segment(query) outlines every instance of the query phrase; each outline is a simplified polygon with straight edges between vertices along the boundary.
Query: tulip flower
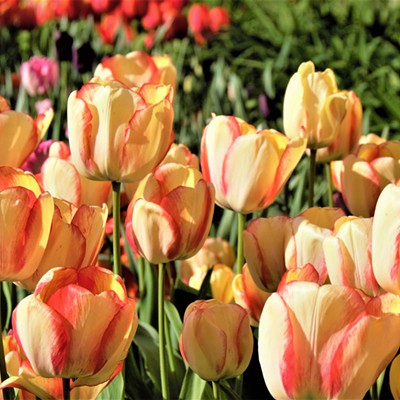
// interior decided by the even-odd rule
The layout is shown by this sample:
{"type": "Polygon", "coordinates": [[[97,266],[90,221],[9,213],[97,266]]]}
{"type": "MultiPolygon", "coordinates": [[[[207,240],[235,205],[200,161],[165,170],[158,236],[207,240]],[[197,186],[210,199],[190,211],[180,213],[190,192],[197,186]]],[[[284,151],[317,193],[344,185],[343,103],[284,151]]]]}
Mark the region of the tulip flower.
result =
{"type": "Polygon", "coordinates": [[[246,263],[242,269],[241,274],[237,274],[233,280],[232,284],[235,303],[243,307],[248,312],[252,326],[258,326],[259,321],[262,310],[266,301],[271,294],[270,293],[260,289],[255,283],[249,271],[248,265],[246,263]]]}
{"type": "Polygon", "coordinates": [[[185,312],[179,345],[182,356],[189,365],[191,369],[203,379],[216,382],[222,379],[229,379],[242,374],[248,368],[253,350],[253,337],[247,312],[237,304],[225,304],[213,299],[211,300],[199,300],[192,303],[188,306],[185,312]]]}
{"type": "Polygon", "coordinates": [[[389,377],[389,381],[391,393],[394,399],[395,400],[399,400],[400,398],[400,356],[398,355],[392,362],[390,369],[389,377]]]}
{"type": "Polygon", "coordinates": [[[50,89],[53,89],[58,81],[59,74],[57,61],[41,56],[33,56],[27,61],[22,63],[20,71],[21,77],[21,83],[25,89],[31,96],[42,95],[48,93],[50,89]]]}
{"type": "Polygon", "coordinates": [[[294,281],[302,281],[318,283],[320,279],[319,280],[319,275],[317,271],[311,263],[308,263],[303,266],[292,268],[285,272],[281,279],[277,289],[277,293],[281,290],[282,286],[294,281]]]}
{"type": "Polygon", "coordinates": [[[71,160],[71,154],[68,145],[62,142],[55,142],[50,146],[48,157],[42,165],[38,179],[45,190],[51,193],[52,196],[65,200],[74,204],[76,206],[85,205],[96,205],[100,207],[105,203],[109,205],[109,200],[111,192],[111,182],[107,181],[94,181],[86,178],[79,174],[71,160]]]}
{"type": "MultiPolygon", "coordinates": [[[[20,390],[19,394],[19,398],[24,399],[30,399],[33,394],[37,398],[53,400],[63,398],[63,383],[61,378],[45,378],[35,374],[28,360],[19,347],[12,330],[3,339],[7,371],[10,377],[0,384],[0,389],[11,388],[15,388],[20,390]]],[[[95,386],[76,386],[73,381],[70,383],[71,389],[70,396],[72,400],[86,399],[87,400],[94,400],[99,394],[112,380],[122,369],[122,363],[120,363],[112,375],[110,380],[95,386]]]]}
{"type": "Polygon", "coordinates": [[[310,61],[300,64],[297,72],[290,79],[284,96],[283,113],[284,133],[290,138],[295,138],[299,136],[307,138],[307,147],[311,149],[315,149],[329,146],[336,138],[338,134],[338,130],[346,114],[348,97],[345,92],[339,92],[337,86],[334,73],[330,68],[322,72],[315,72],[314,64],[310,61]]]}
{"type": "Polygon", "coordinates": [[[212,221],[214,198],[214,189],[212,185],[204,180],[200,172],[196,169],[173,163],[169,163],[159,167],[150,175],[142,189],[142,195],[136,200],[132,200],[129,205],[126,220],[127,237],[130,245],[136,249],[138,253],[153,263],[164,263],[168,261],[188,258],[194,255],[202,246],[208,234],[212,221]]]}
{"type": "Polygon", "coordinates": [[[334,184],[342,194],[346,206],[353,215],[367,218],[373,216],[377,200],[384,187],[390,183],[395,183],[400,177],[400,141],[385,141],[378,143],[372,135],[367,143],[364,138],[362,145],[361,143],[355,153],[349,155],[342,161],[336,161],[331,163],[332,175],[334,184]]]}
{"type": "Polygon", "coordinates": [[[305,149],[306,140],[299,138],[290,140],[279,132],[272,130],[256,131],[256,128],[237,118],[226,116],[215,116],[205,128],[202,136],[200,157],[202,170],[206,179],[214,184],[216,192],[216,202],[219,206],[233,210],[239,213],[246,214],[262,209],[270,205],[280,193],[303,154],[305,149]]]}
{"type": "Polygon", "coordinates": [[[97,78],[93,78],[78,91],[72,92],[68,100],[68,126],[72,160],[79,173],[87,178],[97,180],[106,180],[118,182],[132,182],[141,179],[156,167],[165,156],[173,140],[172,133],[173,110],[170,99],[172,93],[169,86],[147,84],[135,90],[129,89],[117,81],[102,81],[97,78]]]}
{"type": "Polygon", "coordinates": [[[337,136],[329,146],[317,150],[317,162],[324,162],[342,159],[355,150],[357,146],[362,133],[362,108],[361,101],[353,91],[344,91],[341,93],[347,96],[346,111],[343,119],[339,126],[337,136]]]}
{"type": "Polygon", "coordinates": [[[385,291],[396,294],[400,294],[400,273],[399,252],[400,218],[399,220],[400,206],[400,187],[390,183],[382,192],[378,200],[373,220],[372,233],[372,266],[375,277],[379,284],[385,291]]]}
{"type": "Polygon", "coordinates": [[[134,51],[124,55],[118,54],[103,60],[95,69],[94,75],[104,80],[118,80],[129,88],[140,87],[147,83],[170,85],[174,89],[176,86],[176,70],[169,56],[165,55],[159,55],[151,56],[142,51],[134,51]]]}
{"type": "Polygon", "coordinates": [[[106,205],[102,208],[95,206],[89,206],[83,205],[77,208],[72,204],[62,200],[54,198],[54,203],[55,207],[49,237],[42,258],[33,274],[25,279],[19,279],[17,284],[27,290],[33,291],[39,280],[46,272],[55,267],[72,267],[78,269],[86,266],[95,264],[102,245],[108,212],[106,205]]]}
{"type": "Polygon", "coordinates": [[[375,278],[372,267],[371,243],[372,235],[372,218],[342,217],[336,221],[334,230],[331,235],[324,239],[323,246],[326,263],[330,281],[333,284],[348,286],[362,290],[369,296],[374,296],[382,292],[375,278]]]}
{"type": "Polygon", "coordinates": [[[5,99],[0,96],[0,157],[2,165],[17,167],[21,166],[35,149],[47,131],[55,113],[50,109],[41,114],[34,121],[28,114],[11,110],[5,99]]]}
{"type": "Polygon", "coordinates": [[[48,240],[54,211],[54,201],[48,193],[42,193],[39,185],[33,176],[20,170],[9,167],[0,167],[0,235],[1,239],[0,244],[0,281],[15,281],[27,279],[35,272],[43,257],[48,240]]]}
{"type": "Polygon", "coordinates": [[[274,398],[326,398],[361,399],[396,353],[400,343],[398,335],[400,327],[399,298],[390,294],[381,295],[370,300],[364,299],[357,290],[349,287],[329,285],[320,286],[310,282],[292,282],[283,286],[280,291],[271,295],[266,302],[260,320],[258,345],[261,368],[268,390],[274,398]],[[382,341],[382,331],[385,337],[382,341]]]}
{"type": "Polygon", "coordinates": [[[90,266],[79,270],[68,268],[54,268],[42,277],[33,294],[23,299],[17,306],[13,313],[12,320],[13,330],[18,342],[30,363],[34,372],[43,377],[51,377],[76,378],[75,385],[84,385],[93,386],[109,380],[118,364],[125,358],[138,324],[135,301],[127,297],[126,290],[121,278],[110,271],[99,267],[90,266]]]}

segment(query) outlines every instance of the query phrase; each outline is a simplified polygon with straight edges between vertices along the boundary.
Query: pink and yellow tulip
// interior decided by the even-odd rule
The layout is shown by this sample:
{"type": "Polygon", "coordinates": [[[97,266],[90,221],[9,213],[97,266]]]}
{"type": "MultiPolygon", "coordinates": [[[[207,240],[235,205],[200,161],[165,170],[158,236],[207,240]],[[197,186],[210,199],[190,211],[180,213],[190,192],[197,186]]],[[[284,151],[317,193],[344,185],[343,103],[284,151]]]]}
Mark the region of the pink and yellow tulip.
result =
{"type": "Polygon", "coordinates": [[[40,173],[37,177],[45,191],[50,192],[52,196],[65,200],[72,203],[76,206],[84,205],[94,205],[102,207],[104,203],[109,204],[109,200],[111,189],[111,182],[107,181],[94,181],[86,178],[79,174],[71,159],[71,154],[68,145],[63,142],[54,142],[49,149],[49,156],[42,165],[40,173]]]}
{"type": "Polygon", "coordinates": [[[126,290],[121,278],[110,271],[102,268],[89,266],[78,271],[72,268],[54,268],[42,277],[33,294],[23,299],[14,310],[12,319],[13,329],[17,341],[30,363],[35,374],[49,378],[53,377],[74,378],[74,386],[85,385],[92,386],[108,381],[118,365],[126,356],[138,324],[135,301],[127,297],[126,290]]]}
{"type": "Polygon", "coordinates": [[[262,312],[259,327],[259,358],[265,382],[273,398],[322,398],[331,399],[338,398],[351,399],[362,398],[397,352],[400,342],[398,333],[400,328],[399,298],[389,294],[382,295],[369,300],[364,298],[353,288],[329,285],[320,286],[309,282],[291,282],[269,297],[262,312]],[[382,341],[382,332],[386,333],[382,341]]]}
{"type": "Polygon", "coordinates": [[[225,304],[213,299],[211,300],[199,300],[192,303],[188,306],[185,312],[179,345],[182,356],[192,370],[204,380],[213,381],[232,378],[242,374],[248,368],[253,350],[253,337],[247,312],[237,304],[225,304]]]}
{"type": "Polygon", "coordinates": [[[206,182],[200,172],[196,169],[173,163],[169,163],[159,167],[148,177],[141,189],[141,195],[137,194],[137,199],[132,200],[128,208],[126,223],[127,238],[132,247],[142,256],[153,263],[162,263],[173,260],[189,258],[195,254],[202,246],[208,234],[211,225],[214,207],[214,189],[211,183],[206,182]]]}
{"type": "Polygon", "coordinates": [[[214,116],[209,124],[205,127],[202,138],[200,155],[202,171],[206,179],[214,184],[216,192],[216,203],[220,206],[243,214],[247,214],[264,208],[270,205],[280,193],[303,154],[305,149],[306,140],[299,138],[290,139],[275,130],[267,130],[257,131],[255,127],[240,119],[230,116],[214,116]]]}
{"type": "Polygon", "coordinates": [[[310,61],[302,63],[299,67],[298,70],[290,79],[284,96],[283,115],[284,132],[290,138],[296,138],[300,136],[307,139],[307,148],[316,149],[328,146],[333,143],[338,134],[339,128],[346,114],[348,97],[346,92],[340,92],[337,87],[336,80],[334,73],[330,68],[322,72],[315,72],[314,64],[310,61]]]}
{"type": "Polygon", "coordinates": [[[0,96],[0,155],[1,165],[16,167],[20,167],[26,160],[29,156],[36,148],[48,129],[53,118],[54,113],[52,109],[49,109],[42,114],[39,114],[35,120],[26,113],[11,110],[5,99],[0,96]]]}
{"type": "Polygon", "coordinates": [[[71,93],[68,100],[68,126],[72,160],[79,173],[89,179],[122,182],[133,182],[141,179],[154,169],[164,158],[173,140],[172,126],[173,118],[173,110],[171,102],[172,90],[170,86],[146,84],[132,90],[117,81],[103,81],[95,77],[79,90],[71,93]]]}
{"type": "Polygon", "coordinates": [[[0,281],[15,281],[27,279],[36,271],[44,255],[50,233],[54,209],[54,203],[52,197],[47,193],[42,193],[40,186],[32,174],[10,167],[0,167],[0,199],[1,203],[0,214],[0,254],[0,281]]]}

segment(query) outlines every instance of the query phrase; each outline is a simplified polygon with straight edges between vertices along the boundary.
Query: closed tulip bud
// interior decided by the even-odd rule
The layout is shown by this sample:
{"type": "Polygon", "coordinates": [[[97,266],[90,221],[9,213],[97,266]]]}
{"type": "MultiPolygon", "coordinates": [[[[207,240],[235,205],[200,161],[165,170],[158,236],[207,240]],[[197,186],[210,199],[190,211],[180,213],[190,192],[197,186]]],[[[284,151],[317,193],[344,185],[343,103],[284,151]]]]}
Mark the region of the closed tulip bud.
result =
{"type": "Polygon", "coordinates": [[[45,190],[51,193],[52,196],[65,200],[74,204],[76,206],[85,205],[96,205],[100,207],[105,203],[108,204],[111,190],[111,182],[107,181],[94,181],[86,178],[80,175],[72,161],[69,146],[62,142],[55,142],[50,147],[48,157],[43,164],[38,179],[45,190]]]}
{"type": "Polygon", "coordinates": [[[369,140],[360,144],[355,153],[349,155],[342,161],[337,161],[332,164],[333,176],[335,185],[342,194],[346,206],[353,215],[367,218],[373,216],[377,200],[384,187],[390,183],[395,183],[400,177],[400,141],[382,141],[377,142],[374,138],[370,136],[369,140]]]}
{"type": "Polygon", "coordinates": [[[30,155],[36,148],[48,129],[53,118],[54,113],[52,109],[48,109],[34,120],[27,114],[11,110],[5,99],[0,96],[0,154],[1,164],[6,166],[19,167],[25,162],[30,155]]]}
{"type": "Polygon", "coordinates": [[[203,379],[209,381],[217,381],[232,378],[242,374],[248,368],[253,350],[253,337],[247,312],[237,304],[225,304],[213,299],[211,300],[199,300],[189,305],[185,312],[179,345],[182,356],[189,365],[191,369],[203,379]]]}
{"type": "Polygon", "coordinates": [[[390,183],[382,192],[378,200],[373,220],[372,233],[372,265],[374,274],[376,279],[379,284],[385,291],[396,294],[400,294],[400,266],[399,255],[400,245],[399,241],[400,229],[400,187],[390,183]]]}
{"type": "Polygon", "coordinates": [[[157,168],[148,178],[142,188],[142,193],[129,204],[126,220],[127,237],[130,244],[141,255],[153,263],[162,263],[173,260],[189,258],[195,254],[202,246],[208,234],[211,225],[214,207],[214,189],[212,185],[204,180],[200,172],[196,169],[173,163],[169,163],[157,168]]]}
{"type": "Polygon", "coordinates": [[[272,294],[260,289],[255,283],[249,271],[247,264],[245,264],[242,269],[241,274],[236,275],[232,283],[235,303],[243,307],[248,313],[250,317],[251,326],[258,326],[260,316],[267,298],[272,294]]]}
{"type": "Polygon", "coordinates": [[[255,127],[238,118],[226,116],[215,116],[205,128],[202,136],[200,157],[202,170],[206,179],[214,184],[216,191],[216,203],[222,207],[246,214],[262,209],[270,205],[280,193],[303,154],[305,149],[306,141],[300,138],[290,140],[279,132],[272,130],[263,130],[257,132],[255,127]]]}
{"type": "Polygon", "coordinates": [[[361,399],[395,355],[399,345],[398,333],[400,328],[399,297],[388,294],[381,295],[372,299],[363,298],[357,290],[349,287],[330,285],[321,285],[309,282],[292,282],[283,286],[280,291],[271,295],[266,302],[260,319],[258,340],[259,356],[262,371],[268,390],[274,398],[326,398],[361,399]],[[385,339],[381,340],[383,331],[385,339]]]}
{"type": "Polygon", "coordinates": [[[172,133],[173,111],[171,101],[172,90],[169,86],[147,84],[133,91],[117,81],[101,81],[94,78],[78,91],[72,92],[68,100],[68,127],[72,160],[80,174],[90,179],[123,182],[133,182],[141,179],[155,168],[165,156],[173,140],[172,133]]]}
{"type": "Polygon", "coordinates": [[[18,280],[17,284],[27,290],[33,291],[41,277],[52,268],[57,267],[73,267],[77,269],[96,263],[98,255],[103,244],[103,240],[108,212],[106,205],[102,208],[95,206],[88,206],[84,205],[77,207],[70,203],[55,198],[54,201],[55,206],[51,228],[47,244],[45,248],[43,256],[34,273],[26,279],[18,280]]]}
{"type": "Polygon", "coordinates": [[[89,266],[80,270],[69,268],[54,268],[42,277],[33,294],[23,299],[13,312],[12,322],[17,341],[28,359],[35,373],[48,378],[52,377],[75,378],[75,386],[84,385],[94,386],[108,380],[120,362],[125,358],[138,324],[135,301],[127,297],[126,290],[121,278],[110,271],[102,268],[89,266]]]}
{"type": "Polygon", "coordinates": [[[370,296],[374,296],[382,292],[376,280],[372,268],[371,242],[372,236],[372,218],[342,217],[336,221],[334,230],[331,235],[324,239],[323,246],[329,278],[331,283],[360,289],[370,296]]]}
{"type": "Polygon", "coordinates": [[[317,152],[317,162],[324,162],[341,159],[354,151],[358,144],[362,133],[362,106],[360,100],[353,91],[343,91],[342,94],[347,96],[346,111],[345,115],[338,129],[338,135],[328,147],[324,148],[320,148],[317,152]]]}
{"type": "Polygon", "coordinates": [[[42,193],[39,185],[33,176],[20,170],[9,167],[0,167],[0,235],[1,239],[0,244],[0,281],[16,281],[29,278],[36,270],[42,259],[48,241],[54,210],[53,198],[47,193],[42,193]]]}
{"type": "Polygon", "coordinates": [[[291,78],[285,92],[283,108],[283,121],[285,134],[290,138],[294,138],[301,136],[307,139],[307,148],[316,149],[329,146],[337,137],[339,128],[345,116],[347,108],[347,97],[344,92],[339,92],[337,86],[335,76],[331,69],[327,69],[322,72],[315,72],[314,64],[310,61],[300,64],[297,72],[291,78]]]}

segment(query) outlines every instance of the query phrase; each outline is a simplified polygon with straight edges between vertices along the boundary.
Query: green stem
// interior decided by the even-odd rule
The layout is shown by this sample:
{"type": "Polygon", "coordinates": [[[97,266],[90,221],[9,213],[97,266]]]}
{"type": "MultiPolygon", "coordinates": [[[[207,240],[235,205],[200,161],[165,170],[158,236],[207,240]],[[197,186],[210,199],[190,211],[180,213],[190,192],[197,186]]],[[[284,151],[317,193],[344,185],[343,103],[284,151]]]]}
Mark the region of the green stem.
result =
{"type": "Polygon", "coordinates": [[[163,400],[169,399],[169,390],[167,376],[166,358],[165,345],[165,328],[164,324],[165,316],[164,300],[165,296],[165,282],[164,278],[166,269],[165,264],[161,263],[159,265],[158,294],[158,319],[159,341],[159,350],[160,366],[161,382],[162,396],[163,400]]]}
{"type": "Polygon", "coordinates": [[[330,163],[328,162],[329,163],[325,163],[325,171],[328,189],[328,205],[329,207],[333,207],[333,195],[332,178],[331,174],[330,163]]]}
{"type": "MultiPolygon", "coordinates": [[[[1,382],[4,382],[8,377],[6,366],[4,349],[3,340],[3,332],[2,321],[1,316],[2,318],[1,308],[2,286],[0,283],[0,331],[1,335],[0,346],[0,372],[1,382]]],[[[9,388],[5,388],[4,390],[3,388],[3,395],[5,400],[10,400],[14,397],[11,395],[11,391],[9,388]]]]}
{"type": "Polygon", "coordinates": [[[70,400],[70,379],[68,378],[62,378],[63,386],[63,399],[66,400],[70,400]]]}
{"type": "Polygon", "coordinates": [[[220,400],[220,389],[219,382],[214,382],[213,380],[212,384],[213,392],[213,399],[216,400],[220,400]]]}
{"type": "Polygon", "coordinates": [[[120,196],[121,182],[112,182],[112,188],[113,210],[113,272],[118,275],[122,277],[122,272],[120,252],[120,196]]]}
{"type": "Polygon", "coordinates": [[[308,202],[308,206],[313,208],[314,204],[314,182],[315,178],[316,162],[316,157],[317,149],[310,149],[310,154],[309,175],[309,185],[308,202]]]}
{"type": "Polygon", "coordinates": [[[243,246],[243,233],[245,225],[245,219],[246,219],[245,215],[241,214],[242,213],[237,213],[238,230],[237,245],[237,253],[236,268],[235,272],[240,274],[244,263],[243,246]]]}

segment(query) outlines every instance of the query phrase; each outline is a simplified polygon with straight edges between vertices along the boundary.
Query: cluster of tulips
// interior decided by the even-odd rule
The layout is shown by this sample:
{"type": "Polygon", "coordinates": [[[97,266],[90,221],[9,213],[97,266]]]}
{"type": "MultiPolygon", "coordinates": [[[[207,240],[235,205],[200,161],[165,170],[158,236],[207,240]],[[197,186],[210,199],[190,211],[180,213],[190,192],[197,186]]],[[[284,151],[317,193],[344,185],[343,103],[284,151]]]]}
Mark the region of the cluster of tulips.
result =
{"type": "MultiPolygon", "coordinates": [[[[165,308],[174,284],[171,271],[176,268],[182,283],[199,291],[208,283],[212,298],[193,301],[185,310],[178,350],[192,372],[212,384],[214,398],[219,400],[228,387],[224,382],[236,377],[235,396],[240,397],[240,377],[248,367],[257,341],[258,359],[266,386],[274,398],[362,398],[393,360],[400,345],[400,278],[399,241],[400,227],[399,144],[373,135],[361,136],[362,105],[353,91],[338,90],[333,71],[315,72],[313,62],[304,62],[290,80],[284,98],[284,132],[261,130],[234,116],[212,115],[203,132],[199,159],[185,145],[173,143],[173,107],[177,73],[168,55],[150,56],[139,51],[110,57],[97,66],[92,79],[68,96],[68,142],[42,142],[54,114],[50,107],[34,119],[24,113],[11,110],[6,99],[0,97],[0,278],[33,293],[20,300],[12,314],[12,328],[3,339],[1,376],[4,398],[13,398],[12,388],[19,389],[20,399],[31,394],[41,398],[94,398],[121,372],[138,326],[146,287],[144,267],[158,268],[158,329],[161,397],[169,399],[169,347],[165,308]],[[309,207],[297,216],[278,215],[248,219],[251,214],[265,209],[276,201],[303,156],[310,157],[309,207]],[[313,185],[316,162],[326,163],[329,176],[347,208],[314,207],[313,185]],[[237,252],[222,238],[209,237],[215,205],[237,213],[237,252]],[[123,278],[121,243],[137,258],[139,291],[130,297],[123,278]],[[112,232],[112,269],[99,266],[106,231],[112,232]],[[112,209],[111,229],[107,221],[112,209]],[[121,225],[121,209],[125,218],[121,225]]],[[[390,370],[390,383],[393,396],[400,398],[400,364],[395,359],[390,370]]],[[[179,398],[185,398],[186,378],[179,398]]]]}

